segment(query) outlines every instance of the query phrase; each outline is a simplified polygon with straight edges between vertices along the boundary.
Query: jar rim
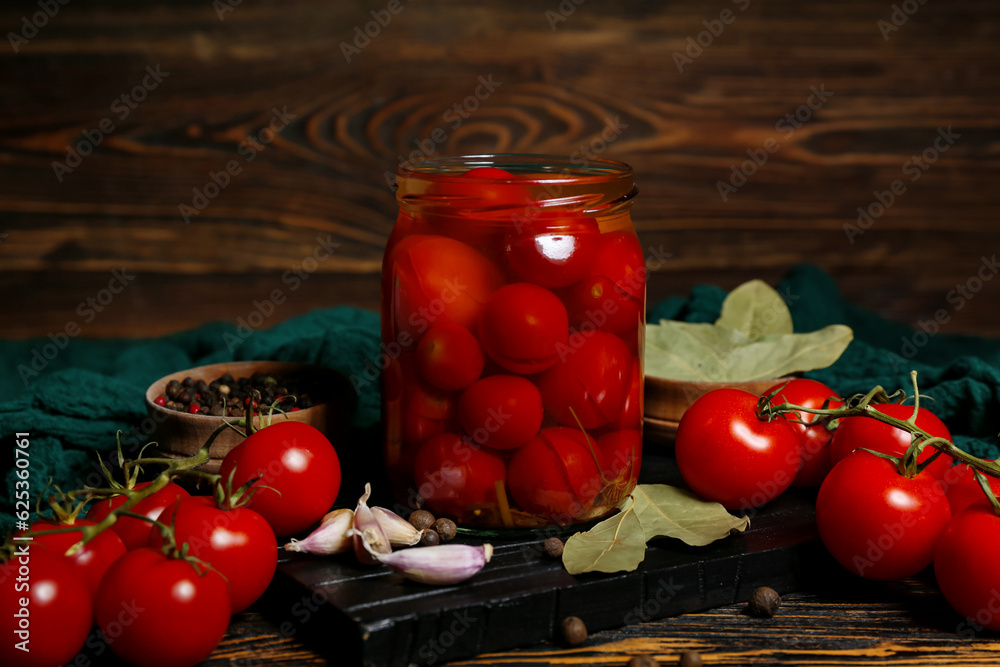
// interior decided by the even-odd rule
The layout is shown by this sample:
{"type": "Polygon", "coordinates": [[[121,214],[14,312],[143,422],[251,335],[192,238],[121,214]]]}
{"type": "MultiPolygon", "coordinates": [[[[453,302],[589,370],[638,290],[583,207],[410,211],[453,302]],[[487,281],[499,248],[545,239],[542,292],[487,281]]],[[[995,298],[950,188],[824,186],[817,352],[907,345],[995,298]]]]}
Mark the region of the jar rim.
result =
{"type": "Polygon", "coordinates": [[[465,171],[478,167],[494,167],[517,171],[531,171],[533,177],[516,176],[512,178],[479,178],[480,183],[489,184],[519,183],[524,184],[539,183],[580,182],[606,182],[633,178],[633,168],[626,163],[604,158],[583,158],[552,154],[497,153],[493,154],[483,154],[425,157],[408,160],[400,164],[397,170],[397,176],[405,178],[426,176],[445,181],[461,178],[465,171]]]}

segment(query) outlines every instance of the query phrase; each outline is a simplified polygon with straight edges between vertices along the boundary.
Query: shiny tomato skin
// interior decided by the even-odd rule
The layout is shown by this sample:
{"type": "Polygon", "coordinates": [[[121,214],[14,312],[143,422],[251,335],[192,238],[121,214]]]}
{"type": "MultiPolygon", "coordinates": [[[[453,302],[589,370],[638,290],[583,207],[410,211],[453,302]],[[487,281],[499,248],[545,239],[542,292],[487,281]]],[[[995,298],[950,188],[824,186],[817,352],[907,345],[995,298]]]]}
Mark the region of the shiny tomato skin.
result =
{"type": "Polygon", "coordinates": [[[459,178],[439,179],[431,185],[428,194],[448,202],[451,209],[474,214],[487,210],[527,206],[532,203],[527,189],[517,181],[518,177],[510,172],[496,167],[477,167],[467,171],[459,178]]]}
{"type": "Polygon", "coordinates": [[[938,537],[934,550],[934,572],[939,587],[945,598],[954,610],[971,621],[973,629],[984,628],[1000,631],[1000,608],[997,601],[997,592],[1000,588],[1000,519],[988,505],[973,505],[952,517],[938,537]]]}
{"type": "Polygon", "coordinates": [[[596,220],[581,213],[562,211],[541,211],[524,222],[514,226],[507,232],[504,243],[507,262],[521,280],[548,288],[567,287],[585,277],[591,269],[601,242],[601,234],[596,220]]]}
{"type": "Polygon", "coordinates": [[[564,425],[578,428],[577,418],[584,429],[595,429],[619,419],[630,388],[631,374],[635,366],[632,355],[625,343],[618,337],[602,331],[589,331],[585,334],[576,332],[568,338],[568,344],[560,347],[560,360],[537,379],[546,410],[564,425]]]}
{"type": "MultiPolygon", "coordinates": [[[[165,508],[180,499],[190,497],[189,493],[182,488],[171,482],[161,489],[138,503],[130,511],[144,515],[152,519],[157,519],[165,508]]],[[[148,522],[129,517],[121,517],[109,528],[117,533],[129,551],[146,545],[153,525],[148,522]]],[[[86,515],[88,520],[98,523],[112,511],[124,504],[128,500],[124,494],[97,502],[86,515]]],[[[135,484],[135,490],[140,490],[149,485],[148,481],[135,484]]]]}
{"type": "Polygon", "coordinates": [[[13,556],[11,560],[0,566],[0,633],[3,637],[0,647],[0,664],[13,666],[36,667],[51,667],[70,663],[83,647],[93,624],[93,597],[83,576],[70,560],[46,549],[30,546],[27,556],[13,556]],[[29,611],[28,652],[17,649],[14,645],[24,639],[15,633],[21,629],[16,614],[25,608],[29,611]],[[27,567],[28,589],[18,590],[19,569],[27,567]],[[27,605],[21,605],[22,598],[27,598],[27,605]]]}
{"type": "Polygon", "coordinates": [[[456,324],[471,330],[474,329],[483,306],[492,293],[503,285],[503,277],[491,261],[470,246],[457,240],[443,236],[414,235],[401,240],[387,256],[384,280],[388,281],[387,289],[398,336],[404,333],[418,339],[431,325],[456,324]]]}
{"type": "Polygon", "coordinates": [[[590,275],[607,277],[618,290],[641,302],[644,300],[647,275],[642,247],[634,234],[626,231],[608,233],[603,236],[591,270],[590,275]]]}
{"type": "Polygon", "coordinates": [[[633,366],[628,392],[619,417],[614,423],[619,429],[628,430],[640,428],[643,420],[643,391],[644,375],[641,371],[637,359],[633,366]]]}
{"type": "Polygon", "coordinates": [[[620,430],[603,435],[596,441],[605,465],[605,477],[622,487],[626,493],[634,487],[638,479],[642,458],[642,436],[639,430],[620,430]]]}
{"type": "Polygon", "coordinates": [[[507,370],[521,374],[537,373],[553,366],[559,359],[558,347],[568,340],[568,319],[564,305],[550,290],[528,283],[514,283],[497,290],[486,303],[479,322],[479,339],[488,356],[507,370]]]}
{"type": "Polygon", "coordinates": [[[470,446],[456,433],[445,433],[433,437],[425,442],[417,453],[414,465],[414,477],[418,493],[432,512],[453,517],[460,517],[477,505],[496,505],[498,501],[496,491],[497,482],[503,485],[506,479],[506,466],[502,458],[487,448],[470,446]]]}
{"type": "Polygon", "coordinates": [[[180,560],[173,560],[151,548],[140,548],[131,551],[112,565],[101,584],[95,603],[98,625],[107,636],[116,638],[110,644],[112,651],[127,662],[142,667],[178,667],[198,664],[213,651],[225,634],[230,616],[229,596],[225,580],[217,572],[180,560]]]}
{"type": "Polygon", "coordinates": [[[685,482],[693,492],[707,500],[718,502],[728,509],[749,509],[773,500],[790,486],[801,464],[801,448],[797,434],[788,422],[781,420],[766,421],[757,417],[758,396],[738,389],[724,388],[710,391],[696,400],[681,418],[675,441],[675,453],[679,470],[685,482]]]}
{"type": "Polygon", "coordinates": [[[508,486],[513,500],[522,510],[543,516],[554,523],[564,525],[578,518],[591,507],[594,500],[603,487],[601,473],[605,466],[599,449],[588,447],[581,431],[565,427],[551,427],[543,430],[529,442],[515,451],[508,464],[508,486]]]}
{"type": "MultiPolygon", "coordinates": [[[[231,613],[235,614],[245,609],[258,599],[270,583],[276,569],[278,549],[275,535],[266,520],[259,514],[245,507],[224,510],[217,507],[213,497],[199,496],[179,501],[164,511],[164,522],[174,526],[177,544],[189,544],[189,554],[211,564],[226,580],[229,591],[231,613]]],[[[162,535],[156,531],[151,534],[149,546],[159,551],[163,543],[162,535]]]]}
{"type": "Polygon", "coordinates": [[[642,315],[641,301],[618,289],[610,278],[597,275],[587,277],[568,288],[563,295],[571,325],[578,330],[585,326],[592,326],[623,337],[636,337],[643,320],[642,315]]]}
{"type": "MultiPolygon", "coordinates": [[[[911,439],[909,433],[865,416],[842,418],[829,445],[832,463],[836,464],[857,448],[865,448],[895,456],[902,456],[910,445],[911,439]]],[[[951,440],[952,436],[945,424],[931,412],[922,406],[918,414],[916,425],[935,437],[941,437],[951,440]]],[[[898,419],[907,420],[913,412],[913,406],[897,404],[882,404],[872,406],[878,411],[898,419]]],[[[926,469],[938,479],[943,479],[955,460],[943,453],[926,469]]],[[[923,463],[934,454],[934,447],[926,447],[917,460],[923,463]]]]}
{"type": "Polygon", "coordinates": [[[331,443],[318,429],[300,422],[284,421],[268,426],[256,432],[232,449],[223,460],[219,472],[225,480],[235,470],[232,485],[237,488],[253,478],[261,476],[254,486],[267,486],[256,491],[247,506],[264,517],[278,537],[293,535],[319,521],[333,506],[340,488],[341,474],[339,459],[331,443]]]}
{"type": "Polygon", "coordinates": [[[505,450],[520,447],[537,434],[541,426],[544,414],[541,395],[535,385],[525,378],[509,375],[496,375],[479,380],[463,393],[459,401],[459,413],[461,422],[467,434],[478,444],[505,450]]]}
{"type": "MultiPolygon", "coordinates": [[[[112,529],[105,529],[86,544],[72,556],[64,556],[67,550],[82,539],[82,531],[74,531],[35,536],[31,543],[32,548],[46,549],[52,553],[63,556],[72,563],[88,585],[91,594],[95,594],[99,583],[104,574],[113,562],[125,554],[127,550],[121,538],[112,529]]],[[[31,524],[31,532],[69,527],[64,525],[42,520],[31,524]]],[[[85,519],[76,519],[72,525],[81,526],[95,525],[93,521],[85,519]]],[[[25,531],[20,531],[16,535],[23,535],[25,531]]]]}
{"type": "MultiPolygon", "coordinates": [[[[820,423],[812,426],[789,421],[794,430],[798,433],[802,449],[803,463],[792,484],[794,486],[809,487],[818,486],[832,467],[830,456],[829,444],[834,434],[820,423]]],[[[833,399],[825,406],[829,408],[837,408],[842,406],[843,402],[831,388],[824,384],[811,379],[799,378],[786,383],[777,384],[765,391],[762,395],[770,395],[775,392],[780,392],[771,399],[772,404],[788,403],[814,409],[822,409],[827,399],[833,399]]],[[[798,412],[794,417],[812,424],[819,416],[805,412],[798,412]]]]}
{"type": "MultiPolygon", "coordinates": [[[[953,515],[957,515],[962,511],[972,505],[984,504],[989,506],[989,501],[976,479],[972,468],[966,464],[959,463],[948,470],[942,482],[947,491],[947,498],[953,515]]],[[[989,485],[995,496],[1000,497],[1000,479],[986,475],[989,485]]]]}
{"type": "Polygon", "coordinates": [[[816,521],[822,541],[831,555],[847,569],[862,577],[877,580],[892,580],[912,576],[931,564],[935,543],[951,516],[949,505],[936,479],[926,471],[908,478],[900,474],[893,463],[865,451],[855,451],[836,464],[821,485],[816,502],[816,521]]]}
{"type": "Polygon", "coordinates": [[[479,378],[485,365],[485,358],[479,342],[468,329],[454,324],[443,324],[432,328],[422,337],[417,349],[417,365],[422,377],[437,388],[445,390],[461,390],[467,388],[479,378]]]}

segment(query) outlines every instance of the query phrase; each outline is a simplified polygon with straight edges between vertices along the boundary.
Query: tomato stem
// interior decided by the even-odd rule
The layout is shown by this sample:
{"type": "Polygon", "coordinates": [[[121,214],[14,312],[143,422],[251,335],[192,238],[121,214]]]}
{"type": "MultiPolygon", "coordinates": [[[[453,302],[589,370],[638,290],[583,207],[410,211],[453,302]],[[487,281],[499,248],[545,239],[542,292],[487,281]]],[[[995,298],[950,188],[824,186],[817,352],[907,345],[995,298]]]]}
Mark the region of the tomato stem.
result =
{"type": "Polygon", "coordinates": [[[1000,515],[1000,502],[994,494],[987,478],[978,470],[973,470],[974,476],[987,498],[995,514],[1000,515]]]}

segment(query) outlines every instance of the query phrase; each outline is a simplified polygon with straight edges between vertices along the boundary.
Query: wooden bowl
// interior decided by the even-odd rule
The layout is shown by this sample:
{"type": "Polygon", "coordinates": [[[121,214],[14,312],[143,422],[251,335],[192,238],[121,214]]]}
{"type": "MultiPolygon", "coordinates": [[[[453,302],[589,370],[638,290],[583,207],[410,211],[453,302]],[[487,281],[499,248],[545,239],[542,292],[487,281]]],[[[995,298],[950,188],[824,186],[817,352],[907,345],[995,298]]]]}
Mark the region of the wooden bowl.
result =
{"type": "Polygon", "coordinates": [[[741,389],[758,395],[775,385],[795,378],[787,377],[746,382],[700,382],[673,380],[647,375],[644,379],[644,425],[647,435],[653,440],[672,441],[676,434],[677,427],[683,414],[696,400],[709,391],[720,388],[732,388],[741,389]]]}
{"type": "MultiPolygon", "coordinates": [[[[189,376],[196,380],[212,381],[229,372],[236,378],[249,377],[258,372],[304,380],[324,386],[324,395],[315,397],[325,401],[313,407],[283,414],[275,413],[270,423],[286,420],[301,422],[311,425],[327,435],[343,429],[352,421],[356,398],[348,380],[338,372],[313,365],[274,361],[247,361],[214,364],[184,370],[166,376],[151,384],[145,393],[147,412],[156,425],[152,436],[162,454],[168,458],[185,458],[194,454],[203,446],[210,434],[226,420],[235,423],[239,418],[183,413],[153,403],[156,397],[164,395],[166,386],[172,380],[180,381],[189,376]]],[[[200,468],[209,472],[217,472],[225,455],[234,447],[245,439],[228,427],[220,433],[210,448],[211,460],[200,468]]],[[[258,416],[254,424],[262,425],[258,416]]]]}

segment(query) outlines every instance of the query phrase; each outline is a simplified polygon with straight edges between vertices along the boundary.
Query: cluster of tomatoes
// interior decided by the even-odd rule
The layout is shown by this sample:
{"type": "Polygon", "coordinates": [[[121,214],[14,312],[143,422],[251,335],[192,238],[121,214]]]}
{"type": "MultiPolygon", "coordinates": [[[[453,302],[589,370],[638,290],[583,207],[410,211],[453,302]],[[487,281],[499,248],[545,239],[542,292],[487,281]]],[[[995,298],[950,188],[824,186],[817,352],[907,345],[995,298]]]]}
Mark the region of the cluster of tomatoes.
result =
{"type": "Polygon", "coordinates": [[[641,454],[640,355],[646,280],[643,252],[624,212],[604,221],[575,210],[539,208],[532,190],[507,171],[485,166],[432,183],[425,199],[445,203],[413,212],[403,210],[387,246],[384,265],[383,345],[396,351],[386,372],[387,462],[401,488],[411,487],[430,509],[468,524],[500,523],[497,507],[510,500],[514,520],[568,523],[587,515],[604,513],[597,496],[612,483],[630,491],[641,454]]]}
{"type": "MultiPolygon", "coordinates": [[[[0,664],[38,666],[72,664],[75,655],[96,657],[109,650],[132,665],[194,666],[211,653],[224,636],[231,615],[247,608],[265,591],[277,567],[277,538],[296,533],[318,521],[332,507],[340,486],[340,464],[333,446],[317,429],[297,422],[281,422],[256,432],[228,453],[219,472],[235,489],[252,482],[256,488],[245,503],[231,503],[231,494],[193,496],[172,481],[136,504],[130,511],[172,527],[172,537],[165,546],[165,536],[152,522],[122,515],[70,557],[64,554],[83,537],[80,529],[25,537],[24,530],[14,537],[15,554],[0,570],[0,632],[5,638],[0,647],[0,664]],[[90,635],[94,621],[102,634],[90,635]]],[[[124,505],[128,496],[120,495],[96,502],[85,519],[75,519],[73,527],[93,526],[124,505]]],[[[46,520],[31,524],[31,534],[66,527],[46,520]]],[[[137,483],[134,488],[139,492],[150,483],[137,483]]]]}
{"type": "MultiPolygon", "coordinates": [[[[798,411],[785,418],[769,419],[759,413],[758,396],[738,389],[718,389],[699,398],[683,416],[676,438],[676,457],[683,480],[696,494],[735,510],[747,510],[771,501],[791,486],[819,486],[816,504],[816,524],[825,547],[838,562],[857,575],[878,581],[910,577],[934,563],[937,582],[951,606],[981,627],[1000,629],[1000,567],[995,537],[1000,533],[1000,520],[969,467],[939,453],[930,445],[922,451],[909,471],[901,462],[912,441],[911,433],[866,416],[846,416],[837,420],[833,430],[813,413],[798,411]]],[[[814,409],[837,408],[843,405],[832,389],[814,380],[797,379],[764,392],[774,406],[783,403],[814,409]]],[[[921,406],[914,424],[930,436],[952,440],[948,428],[932,412],[921,406]]],[[[913,413],[913,406],[888,403],[871,406],[887,416],[906,421],[913,413]]],[[[1000,480],[989,477],[993,493],[1000,493],[1000,480]]]]}

